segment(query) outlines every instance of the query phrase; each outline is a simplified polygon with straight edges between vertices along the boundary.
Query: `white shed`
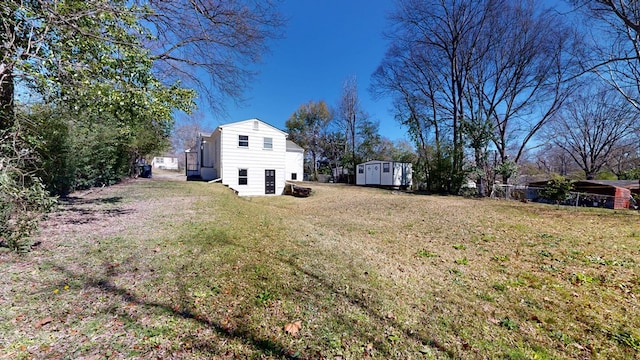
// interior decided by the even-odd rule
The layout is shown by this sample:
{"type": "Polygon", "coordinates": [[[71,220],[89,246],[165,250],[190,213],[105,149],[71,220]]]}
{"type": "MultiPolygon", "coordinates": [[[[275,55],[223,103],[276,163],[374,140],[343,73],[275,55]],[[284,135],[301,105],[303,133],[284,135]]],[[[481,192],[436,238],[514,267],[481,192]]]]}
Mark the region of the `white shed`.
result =
{"type": "Polygon", "coordinates": [[[357,165],[356,184],[357,185],[385,186],[407,188],[412,186],[412,164],[410,163],[388,161],[372,160],[357,165]]]}

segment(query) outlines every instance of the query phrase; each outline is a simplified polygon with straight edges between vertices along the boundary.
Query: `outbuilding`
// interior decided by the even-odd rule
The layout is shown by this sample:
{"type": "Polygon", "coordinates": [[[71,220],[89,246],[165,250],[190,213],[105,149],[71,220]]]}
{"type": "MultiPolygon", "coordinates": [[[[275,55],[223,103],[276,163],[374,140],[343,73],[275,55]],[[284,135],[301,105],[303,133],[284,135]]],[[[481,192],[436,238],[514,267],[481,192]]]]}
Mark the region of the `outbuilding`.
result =
{"type": "MultiPolygon", "coordinates": [[[[632,194],[638,194],[639,184],[638,180],[582,180],[576,181],[572,184],[572,190],[576,195],[576,199],[572,201],[577,205],[589,207],[602,207],[614,209],[621,209],[633,207],[634,200],[632,198],[632,194]]],[[[539,197],[537,189],[543,188],[547,185],[548,181],[530,182],[528,187],[532,190],[527,192],[527,199],[534,201],[538,201],[539,197]]]]}
{"type": "Polygon", "coordinates": [[[369,186],[383,186],[405,188],[411,187],[412,183],[412,164],[404,162],[385,161],[377,160],[371,160],[357,165],[356,181],[356,185],[369,186]]]}
{"type": "Polygon", "coordinates": [[[157,156],[152,159],[151,165],[155,169],[178,170],[178,158],[173,156],[157,156]]]}

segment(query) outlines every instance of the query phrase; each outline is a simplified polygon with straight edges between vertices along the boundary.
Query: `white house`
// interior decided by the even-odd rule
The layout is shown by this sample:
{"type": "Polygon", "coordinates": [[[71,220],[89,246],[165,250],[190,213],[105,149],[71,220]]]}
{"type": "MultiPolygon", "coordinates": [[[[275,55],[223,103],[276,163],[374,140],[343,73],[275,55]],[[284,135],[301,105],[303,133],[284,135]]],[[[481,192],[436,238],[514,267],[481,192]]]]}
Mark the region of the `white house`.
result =
{"type": "Polygon", "coordinates": [[[157,156],[159,157],[154,157],[151,162],[151,165],[156,169],[178,170],[178,158],[174,157],[162,156],[157,156]]]}
{"type": "Polygon", "coordinates": [[[410,163],[388,161],[372,160],[357,165],[356,185],[365,185],[386,186],[407,188],[412,186],[412,164],[410,163]]]}
{"type": "Polygon", "coordinates": [[[286,162],[285,166],[286,172],[286,181],[303,181],[304,149],[296,144],[290,140],[286,140],[286,162]]]}
{"type": "Polygon", "coordinates": [[[196,178],[207,181],[214,180],[219,181],[233,189],[241,196],[270,195],[281,195],[284,190],[286,180],[302,180],[304,150],[292,142],[288,142],[286,133],[258,119],[250,119],[218,126],[211,134],[201,133],[197,140],[196,149],[187,151],[187,178],[196,178]]]}

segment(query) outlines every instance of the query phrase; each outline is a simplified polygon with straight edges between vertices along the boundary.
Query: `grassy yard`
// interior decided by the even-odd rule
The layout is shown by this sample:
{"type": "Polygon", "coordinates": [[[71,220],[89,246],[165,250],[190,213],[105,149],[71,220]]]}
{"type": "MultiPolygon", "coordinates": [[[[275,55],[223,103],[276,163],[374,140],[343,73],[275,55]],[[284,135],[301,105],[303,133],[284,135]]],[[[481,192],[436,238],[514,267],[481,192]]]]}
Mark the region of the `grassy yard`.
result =
{"type": "Polygon", "coordinates": [[[278,197],[238,198],[221,185],[143,179],[71,198],[46,223],[31,254],[0,253],[0,358],[15,359],[44,358],[165,358],[410,359],[621,359],[640,358],[640,217],[637,212],[566,208],[516,202],[413,195],[379,189],[313,184],[314,194],[309,198],[278,197]]]}

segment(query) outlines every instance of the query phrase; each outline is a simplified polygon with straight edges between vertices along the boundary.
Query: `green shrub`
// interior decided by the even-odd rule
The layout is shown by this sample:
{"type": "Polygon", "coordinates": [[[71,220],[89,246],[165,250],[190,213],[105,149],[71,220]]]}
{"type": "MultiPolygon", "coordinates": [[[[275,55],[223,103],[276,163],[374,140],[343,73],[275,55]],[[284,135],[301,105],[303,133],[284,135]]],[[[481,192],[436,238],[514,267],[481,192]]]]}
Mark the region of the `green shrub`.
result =
{"type": "Polygon", "coordinates": [[[28,170],[34,166],[34,161],[33,151],[27,147],[20,137],[18,131],[5,131],[0,134],[0,246],[7,247],[13,250],[21,252],[29,251],[31,244],[29,240],[36,230],[39,222],[55,204],[55,200],[50,197],[41,180],[28,170]]]}
{"type": "Polygon", "coordinates": [[[573,183],[572,181],[567,179],[562,176],[558,175],[554,175],[549,181],[542,191],[540,192],[540,196],[545,199],[552,201],[558,205],[569,198],[573,183]]]}

